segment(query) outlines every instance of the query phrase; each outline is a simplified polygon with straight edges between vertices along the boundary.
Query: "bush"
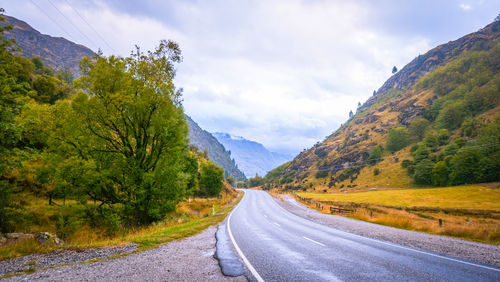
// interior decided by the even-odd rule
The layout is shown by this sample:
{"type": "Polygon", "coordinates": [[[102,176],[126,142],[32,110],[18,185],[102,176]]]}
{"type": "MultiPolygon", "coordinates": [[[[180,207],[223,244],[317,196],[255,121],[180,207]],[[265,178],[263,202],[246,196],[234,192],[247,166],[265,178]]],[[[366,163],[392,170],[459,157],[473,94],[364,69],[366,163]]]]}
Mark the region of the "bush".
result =
{"type": "Polygon", "coordinates": [[[368,164],[370,165],[374,165],[379,162],[381,161],[383,153],[383,147],[379,145],[377,145],[371,149],[368,159],[368,164]]]}
{"type": "Polygon", "coordinates": [[[416,118],[410,123],[409,128],[409,134],[412,139],[416,141],[418,141],[422,140],[425,135],[427,129],[430,124],[430,123],[427,119],[421,118],[416,118]]]}
{"type": "Polygon", "coordinates": [[[315,178],[322,178],[327,177],[329,172],[326,170],[318,170],[315,174],[315,178]]]}
{"type": "Polygon", "coordinates": [[[392,152],[396,152],[405,147],[409,144],[409,137],[407,129],[404,127],[397,127],[389,130],[387,143],[386,146],[387,149],[392,152]]]}
{"type": "Polygon", "coordinates": [[[376,176],[380,174],[380,169],[379,168],[375,168],[373,171],[374,176],[376,176]]]}
{"type": "Polygon", "coordinates": [[[447,165],[445,161],[440,161],[435,164],[433,169],[432,170],[432,181],[433,185],[440,186],[445,186],[448,184],[449,180],[449,170],[447,165]]]}
{"type": "Polygon", "coordinates": [[[217,196],[223,188],[224,174],[224,170],[210,161],[209,161],[201,165],[200,174],[201,174],[200,179],[200,189],[205,196],[217,196]]]}
{"type": "Polygon", "coordinates": [[[427,159],[425,159],[416,164],[415,169],[414,176],[414,180],[416,184],[424,185],[428,185],[432,184],[432,172],[434,167],[434,163],[427,159]]]}

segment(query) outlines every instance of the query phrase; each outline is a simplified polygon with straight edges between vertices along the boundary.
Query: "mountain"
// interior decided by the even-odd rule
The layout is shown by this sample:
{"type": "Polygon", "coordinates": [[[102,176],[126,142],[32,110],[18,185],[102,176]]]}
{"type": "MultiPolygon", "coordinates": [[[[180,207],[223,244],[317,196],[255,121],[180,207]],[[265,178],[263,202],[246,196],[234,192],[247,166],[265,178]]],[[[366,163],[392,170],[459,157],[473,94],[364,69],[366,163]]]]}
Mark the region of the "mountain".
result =
{"type": "Polygon", "coordinates": [[[217,139],[220,142],[230,151],[231,155],[235,160],[239,167],[245,174],[248,178],[253,177],[257,174],[263,177],[268,171],[292,159],[292,157],[287,155],[271,152],[265,148],[262,144],[237,136],[233,136],[227,133],[218,132],[213,134],[217,139]]]}
{"type": "Polygon", "coordinates": [[[311,148],[302,152],[286,166],[273,170],[274,179],[272,183],[276,186],[292,189],[316,190],[328,192],[366,189],[374,187],[391,188],[403,188],[418,185],[439,186],[496,181],[500,180],[500,73],[500,22],[496,21],[476,32],[439,46],[417,57],[386,81],[375,94],[359,107],[355,115],[331,135],[311,148]]]}
{"type": "MultiPolygon", "coordinates": [[[[20,55],[27,57],[40,57],[46,65],[53,69],[66,68],[72,71],[73,73],[78,74],[79,62],[83,57],[95,55],[92,50],[82,45],[76,44],[64,38],[51,36],[42,34],[33,28],[25,22],[9,16],[1,15],[6,21],[0,24],[13,26],[13,29],[5,33],[5,37],[15,39],[17,44],[21,49],[20,55]]],[[[220,143],[209,133],[203,130],[191,119],[187,117],[190,132],[189,136],[191,144],[196,146],[202,151],[207,149],[209,158],[224,169],[228,174],[233,176],[237,180],[246,180],[245,176],[236,166],[231,159],[228,153],[220,143]]]]}
{"type": "Polygon", "coordinates": [[[225,170],[227,174],[231,175],[234,179],[238,181],[243,180],[247,180],[245,176],[238,168],[233,159],[231,159],[230,154],[218,140],[208,132],[200,128],[197,123],[192,120],[189,116],[186,116],[189,128],[189,132],[188,137],[190,141],[190,144],[195,146],[201,151],[207,150],[208,155],[209,159],[221,167],[225,170]]]}
{"type": "Polygon", "coordinates": [[[12,30],[5,32],[5,37],[9,39],[14,38],[21,49],[20,55],[28,58],[35,57],[39,57],[44,61],[45,65],[55,70],[61,68],[65,68],[77,75],[79,71],[79,63],[80,59],[86,56],[93,56],[94,52],[90,49],[82,45],[74,43],[62,37],[54,37],[40,33],[25,22],[9,16],[1,15],[5,20],[1,25],[9,25],[14,26],[12,30]]]}

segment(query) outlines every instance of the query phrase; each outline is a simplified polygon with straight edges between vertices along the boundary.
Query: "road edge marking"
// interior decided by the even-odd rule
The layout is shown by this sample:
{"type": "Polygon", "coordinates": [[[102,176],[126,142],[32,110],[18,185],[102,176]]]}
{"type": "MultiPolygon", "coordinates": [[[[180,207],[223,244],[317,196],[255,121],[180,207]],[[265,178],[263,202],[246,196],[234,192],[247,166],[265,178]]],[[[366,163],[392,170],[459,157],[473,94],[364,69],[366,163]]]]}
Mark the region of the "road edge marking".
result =
{"type": "Polygon", "coordinates": [[[303,238],[317,244],[322,246],[325,247],[326,245],[317,241],[316,241],[305,236],[302,236],[303,238]]]}
{"type": "Polygon", "coordinates": [[[237,244],[233,236],[230,226],[230,222],[232,215],[236,210],[238,207],[239,209],[239,203],[238,206],[229,214],[227,224],[227,229],[231,240],[235,248],[239,255],[242,259],[245,264],[257,281],[262,282],[264,282],[263,278],[260,275],[251,264],[241,250],[237,244]]]}
{"type": "MultiPolygon", "coordinates": [[[[345,231],[326,225],[316,222],[304,217],[295,214],[289,211],[280,205],[276,203],[278,207],[291,214],[304,220],[309,221],[313,223],[321,225],[321,226],[333,229],[339,232],[346,233],[360,238],[369,240],[383,244],[389,245],[393,247],[398,248],[404,249],[426,255],[437,257],[443,259],[473,266],[500,272],[500,269],[486,265],[481,264],[477,262],[469,262],[464,260],[466,259],[449,257],[448,256],[435,253],[426,250],[408,247],[403,245],[399,245],[399,244],[381,240],[368,237],[345,231]]],[[[395,227],[391,227],[396,229],[405,230],[395,227]]],[[[441,236],[442,235],[430,234],[431,235],[441,236]]],[[[447,238],[457,239],[458,238],[448,237],[447,238]]],[[[419,232],[419,233],[428,234],[428,233],[419,232]]],[[[270,194],[266,193],[272,198],[270,194]]],[[[410,229],[405,231],[411,231],[410,229]]],[[[418,232],[417,230],[412,232],[418,232]]],[[[309,209],[308,207],[305,208],[309,209]]],[[[374,223],[368,222],[374,224],[374,223]]]]}

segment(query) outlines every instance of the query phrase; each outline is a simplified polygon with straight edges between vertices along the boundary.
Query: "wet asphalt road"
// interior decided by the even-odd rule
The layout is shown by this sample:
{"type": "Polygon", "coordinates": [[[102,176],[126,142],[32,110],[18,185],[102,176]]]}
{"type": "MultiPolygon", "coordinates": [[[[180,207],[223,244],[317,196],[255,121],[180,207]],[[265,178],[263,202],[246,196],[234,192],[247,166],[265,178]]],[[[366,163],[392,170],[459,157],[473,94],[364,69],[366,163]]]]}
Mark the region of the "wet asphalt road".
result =
{"type": "Polygon", "coordinates": [[[455,258],[438,255],[430,252],[367,238],[337,230],[302,218],[290,213],[282,208],[264,191],[246,190],[244,197],[228,219],[229,227],[228,229],[241,252],[252,268],[264,281],[429,281],[500,281],[500,268],[455,258]]]}

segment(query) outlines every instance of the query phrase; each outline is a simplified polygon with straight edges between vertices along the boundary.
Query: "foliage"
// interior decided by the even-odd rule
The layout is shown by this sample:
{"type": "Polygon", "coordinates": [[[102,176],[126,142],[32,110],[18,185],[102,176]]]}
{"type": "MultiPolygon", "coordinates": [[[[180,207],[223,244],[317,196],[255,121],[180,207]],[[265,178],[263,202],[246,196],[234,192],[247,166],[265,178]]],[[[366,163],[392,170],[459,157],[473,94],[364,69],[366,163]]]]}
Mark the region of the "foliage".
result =
{"type": "Polygon", "coordinates": [[[424,159],[416,164],[413,178],[416,184],[424,185],[428,185],[432,184],[432,176],[434,165],[432,161],[428,159],[424,159]]]}
{"type": "Polygon", "coordinates": [[[379,145],[376,146],[374,146],[371,150],[368,159],[368,163],[369,165],[373,165],[381,161],[382,159],[383,151],[383,147],[379,145]]]}
{"type": "Polygon", "coordinates": [[[201,165],[200,172],[201,176],[200,177],[200,189],[201,193],[205,196],[217,196],[223,190],[224,173],[223,169],[219,167],[213,163],[208,161],[201,165]]]}
{"type": "Polygon", "coordinates": [[[392,128],[389,130],[388,137],[386,147],[390,152],[395,152],[405,147],[409,144],[409,139],[408,130],[404,127],[394,127],[396,128],[392,128]]]}
{"type": "Polygon", "coordinates": [[[374,176],[376,176],[380,174],[380,169],[378,168],[374,168],[373,173],[374,176]]]}
{"type": "Polygon", "coordinates": [[[82,89],[70,102],[60,101],[55,104],[53,112],[55,122],[52,129],[51,142],[45,160],[53,170],[46,184],[55,183],[64,190],[75,190],[77,195],[85,195],[98,202],[102,209],[110,210],[120,215],[126,224],[142,224],[159,220],[181,200],[184,195],[188,176],[183,171],[185,155],[187,128],[180,101],[180,92],[175,90],[172,81],[175,75],[173,64],[181,60],[179,47],[173,42],[162,41],[155,51],[144,54],[138,49],[130,58],[105,57],[86,58],[81,61],[81,77],[75,84],[82,89]]]}
{"type": "Polygon", "coordinates": [[[430,123],[427,119],[421,118],[415,118],[410,124],[408,129],[410,137],[415,141],[419,141],[423,139],[425,135],[426,131],[430,124],[430,123]]]}

